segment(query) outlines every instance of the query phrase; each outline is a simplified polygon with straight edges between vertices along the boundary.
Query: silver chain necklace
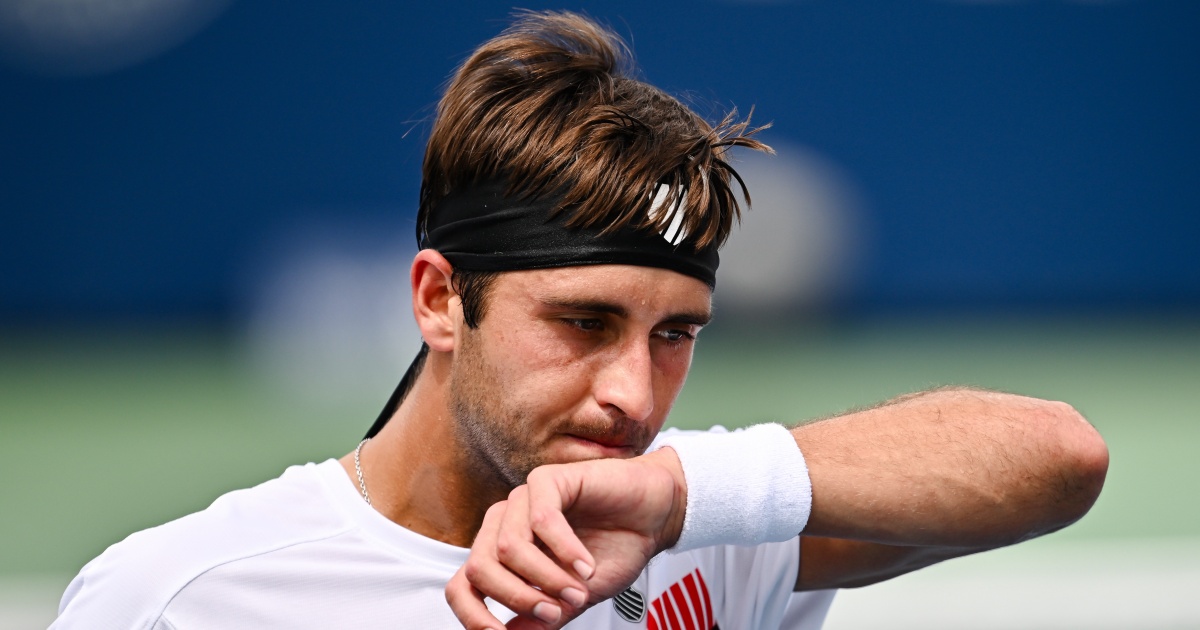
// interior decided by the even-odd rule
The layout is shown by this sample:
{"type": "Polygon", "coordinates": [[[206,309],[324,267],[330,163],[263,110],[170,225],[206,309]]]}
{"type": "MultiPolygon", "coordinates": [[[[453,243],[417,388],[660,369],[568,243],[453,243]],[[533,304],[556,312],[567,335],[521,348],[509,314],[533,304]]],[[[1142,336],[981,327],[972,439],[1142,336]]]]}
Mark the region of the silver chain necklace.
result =
{"type": "Polygon", "coordinates": [[[372,438],[366,438],[359,443],[354,452],[354,462],[360,489],[363,498],[369,506],[372,504],[366,485],[360,460],[361,451],[364,446],[372,438]]]}

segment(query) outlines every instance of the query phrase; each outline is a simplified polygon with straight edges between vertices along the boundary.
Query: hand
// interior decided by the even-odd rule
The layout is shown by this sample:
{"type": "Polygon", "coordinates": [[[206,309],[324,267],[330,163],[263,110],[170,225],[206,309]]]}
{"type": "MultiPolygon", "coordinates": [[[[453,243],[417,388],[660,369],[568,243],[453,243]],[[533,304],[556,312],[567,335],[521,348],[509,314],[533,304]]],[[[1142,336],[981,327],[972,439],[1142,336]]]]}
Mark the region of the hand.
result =
{"type": "Polygon", "coordinates": [[[612,597],[631,585],[652,557],[675,543],[681,531],[686,503],[686,489],[681,466],[673,450],[667,448],[630,460],[609,459],[539,467],[528,476],[527,484],[514,490],[507,500],[489,508],[468,559],[447,585],[446,596],[451,608],[467,630],[500,629],[503,625],[484,606],[484,597],[490,597],[519,615],[507,624],[509,630],[559,628],[591,606],[612,597]]]}

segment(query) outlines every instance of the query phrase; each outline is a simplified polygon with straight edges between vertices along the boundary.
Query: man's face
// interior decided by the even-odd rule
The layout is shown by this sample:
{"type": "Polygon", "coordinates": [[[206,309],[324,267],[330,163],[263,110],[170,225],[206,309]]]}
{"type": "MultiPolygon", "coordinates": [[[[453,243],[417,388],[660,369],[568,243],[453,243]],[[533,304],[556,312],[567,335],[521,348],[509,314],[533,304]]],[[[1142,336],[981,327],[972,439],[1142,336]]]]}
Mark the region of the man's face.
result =
{"type": "Polygon", "coordinates": [[[539,465],[609,457],[631,457],[643,453],[663,424],[690,368],[695,335],[711,316],[711,290],[701,281],[669,270],[625,265],[600,265],[503,273],[495,279],[480,326],[474,331],[460,326],[451,372],[450,395],[459,438],[473,460],[501,476],[511,486],[522,484],[530,471],[539,465]]]}

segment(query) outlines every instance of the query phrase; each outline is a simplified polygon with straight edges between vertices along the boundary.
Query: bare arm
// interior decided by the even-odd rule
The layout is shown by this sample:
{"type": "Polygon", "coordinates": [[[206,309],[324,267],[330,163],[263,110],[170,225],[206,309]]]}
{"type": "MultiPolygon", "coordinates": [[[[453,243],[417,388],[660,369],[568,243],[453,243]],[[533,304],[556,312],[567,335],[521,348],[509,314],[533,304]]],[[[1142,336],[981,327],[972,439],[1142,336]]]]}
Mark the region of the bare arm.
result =
{"type": "Polygon", "coordinates": [[[813,512],[805,533],[896,544],[989,547],[1009,544],[1058,529],[1080,518],[1097,498],[1107,469],[1107,450],[1097,432],[1069,405],[1002,393],[956,389],[910,395],[894,403],[798,427],[792,432],[808,463],[814,489],[813,512]]]}
{"type": "Polygon", "coordinates": [[[802,541],[802,565],[796,588],[805,589],[866,585],[946,559],[1023,541],[1064,527],[1083,516],[1098,497],[1107,470],[1108,452],[1098,433],[1070,405],[1008,394],[968,389],[945,389],[906,396],[878,407],[798,427],[792,432],[808,463],[813,485],[813,510],[802,541]]]}
{"type": "MultiPolygon", "coordinates": [[[[1068,405],[1008,394],[965,389],[945,389],[906,396],[885,405],[797,427],[791,433],[806,458],[813,487],[812,512],[804,532],[798,589],[860,586],[882,580],[949,558],[1018,542],[1064,527],[1084,515],[1097,498],[1107,469],[1107,449],[1096,431],[1068,405]]],[[[486,520],[468,563],[446,590],[449,601],[467,628],[495,626],[481,599],[488,594],[523,615],[508,627],[555,627],[624,587],[656,551],[670,547],[679,536],[688,490],[679,460],[667,449],[631,460],[609,460],[540,467],[491,520],[486,520]],[[587,604],[581,607],[550,595],[569,587],[587,591],[587,604]],[[539,601],[562,614],[555,623],[539,624],[531,619],[539,601]],[[576,560],[583,560],[597,572],[590,577],[569,569],[576,560]],[[596,509],[617,498],[627,501],[620,510],[596,509]],[[636,546],[618,542],[634,533],[644,542],[636,546]],[[552,553],[540,551],[538,540],[552,553]]]]}

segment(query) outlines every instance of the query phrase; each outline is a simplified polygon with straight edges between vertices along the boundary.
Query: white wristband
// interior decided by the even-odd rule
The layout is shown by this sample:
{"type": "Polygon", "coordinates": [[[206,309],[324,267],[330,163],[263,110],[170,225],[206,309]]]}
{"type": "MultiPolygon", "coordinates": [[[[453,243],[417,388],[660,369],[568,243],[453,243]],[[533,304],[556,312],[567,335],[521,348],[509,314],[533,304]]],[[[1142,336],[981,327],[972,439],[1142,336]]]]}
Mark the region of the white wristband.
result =
{"type": "Polygon", "coordinates": [[[684,524],[680,538],[671,551],[676,552],[722,544],[749,545],[787,540],[798,535],[807,523],[812,507],[812,486],[805,460],[789,431],[779,424],[763,424],[728,433],[685,433],[666,437],[659,445],[673,448],[681,461],[687,487],[687,501],[684,524]]]}

